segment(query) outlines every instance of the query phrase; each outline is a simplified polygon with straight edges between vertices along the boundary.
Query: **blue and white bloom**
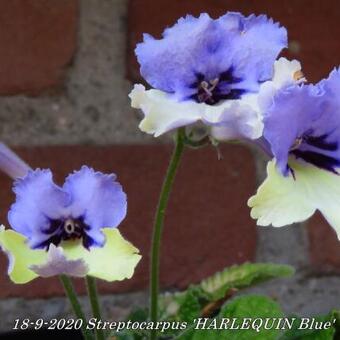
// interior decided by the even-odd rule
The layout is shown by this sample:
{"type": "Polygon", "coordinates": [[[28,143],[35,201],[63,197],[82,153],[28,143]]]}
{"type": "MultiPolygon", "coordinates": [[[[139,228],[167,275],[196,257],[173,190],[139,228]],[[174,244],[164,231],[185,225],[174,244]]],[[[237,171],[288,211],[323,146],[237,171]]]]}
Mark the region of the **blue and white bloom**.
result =
{"type": "Polygon", "coordinates": [[[287,31],[263,15],[245,17],[238,13],[229,13],[215,20],[202,13],[198,18],[191,16],[179,19],[174,26],[165,30],[162,39],[157,40],[149,35],[144,34],[144,42],[137,45],[136,54],[141,67],[141,75],[154,88],[147,91],[143,85],[136,85],[130,94],[133,107],[141,109],[144,113],[144,118],[140,125],[140,129],[157,137],[165,132],[200,121],[213,127],[212,135],[220,139],[248,138],[255,139],[262,135],[263,126],[258,104],[258,95],[262,87],[270,94],[272,89],[295,82],[296,76],[301,74],[301,65],[297,61],[290,62],[285,59],[276,60],[281,50],[287,46],[287,31]]]}
{"type": "Polygon", "coordinates": [[[276,93],[272,101],[263,103],[264,117],[264,136],[270,148],[274,160],[269,163],[267,169],[268,174],[267,178],[258,190],[256,195],[251,198],[248,203],[252,208],[251,215],[258,220],[259,225],[271,225],[279,227],[296,222],[304,221],[318,209],[333,227],[340,238],[340,138],[340,70],[334,70],[327,79],[323,80],[316,85],[291,86],[276,93]]]}
{"type": "Polygon", "coordinates": [[[91,275],[109,281],[120,280],[131,277],[135,267],[141,258],[136,248],[122,237],[116,228],[125,217],[127,205],[126,196],[113,174],[107,176],[88,167],[84,166],[79,170],[69,175],[62,187],[55,184],[50,170],[29,170],[26,176],[16,180],[14,187],[16,199],[9,212],[8,217],[12,230],[0,229],[0,246],[10,257],[9,274],[12,280],[17,283],[25,283],[40,275],[45,277],[62,274],[77,276],[91,275]]]}

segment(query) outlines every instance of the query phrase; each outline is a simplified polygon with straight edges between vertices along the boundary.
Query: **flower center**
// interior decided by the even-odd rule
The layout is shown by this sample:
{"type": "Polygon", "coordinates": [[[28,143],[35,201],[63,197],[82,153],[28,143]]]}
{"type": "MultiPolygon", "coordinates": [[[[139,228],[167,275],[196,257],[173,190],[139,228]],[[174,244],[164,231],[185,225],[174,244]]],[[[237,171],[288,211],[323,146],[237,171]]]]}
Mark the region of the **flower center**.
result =
{"type": "Polygon", "coordinates": [[[76,218],[71,218],[54,220],[50,219],[49,227],[45,230],[42,231],[46,236],[44,240],[34,248],[44,248],[48,249],[50,244],[53,244],[57,246],[63,241],[81,239],[84,247],[88,249],[94,243],[92,238],[87,234],[90,228],[84,221],[82,217],[76,218]]]}
{"type": "Polygon", "coordinates": [[[220,73],[218,77],[211,79],[207,80],[205,75],[201,73],[196,73],[196,81],[189,86],[197,92],[190,96],[190,99],[193,99],[199,103],[205,103],[209,105],[213,105],[217,103],[222,100],[233,99],[238,99],[246,90],[239,88],[235,84],[239,83],[243,80],[233,75],[233,69],[231,66],[227,71],[220,73]]]}
{"type": "Polygon", "coordinates": [[[205,80],[201,82],[199,86],[197,95],[199,103],[200,102],[204,102],[211,101],[213,96],[213,92],[217,85],[218,85],[219,79],[217,78],[214,79],[209,81],[210,82],[205,81],[205,80]]]}
{"type": "Polygon", "coordinates": [[[78,223],[72,219],[67,219],[64,223],[64,229],[66,233],[66,234],[70,235],[70,236],[79,234],[79,236],[81,235],[78,230],[80,229],[79,223],[78,223]]]}

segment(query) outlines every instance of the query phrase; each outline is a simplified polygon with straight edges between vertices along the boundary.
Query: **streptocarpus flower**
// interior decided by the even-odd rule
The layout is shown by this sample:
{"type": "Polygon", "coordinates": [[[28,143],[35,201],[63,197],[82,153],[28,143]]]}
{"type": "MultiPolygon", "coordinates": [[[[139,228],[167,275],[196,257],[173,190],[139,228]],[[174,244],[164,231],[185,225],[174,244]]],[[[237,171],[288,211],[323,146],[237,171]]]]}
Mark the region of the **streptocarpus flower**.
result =
{"type": "Polygon", "coordinates": [[[10,260],[9,273],[12,280],[17,283],[25,283],[39,276],[45,277],[62,274],[77,276],[91,275],[109,281],[120,280],[131,277],[137,264],[141,257],[135,247],[124,239],[116,228],[124,218],[126,214],[126,196],[116,178],[114,174],[106,175],[84,166],[79,170],[69,175],[62,187],[55,184],[50,170],[30,170],[26,176],[16,181],[14,187],[16,201],[12,206],[8,215],[9,222],[13,230],[6,230],[2,228],[0,232],[0,246],[8,255],[10,260]]]}
{"type": "Polygon", "coordinates": [[[287,34],[285,29],[263,15],[245,17],[238,13],[229,13],[213,21],[208,14],[202,14],[197,18],[190,16],[180,19],[173,27],[165,29],[162,39],[157,40],[149,35],[144,35],[144,42],[137,45],[136,54],[141,67],[141,74],[154,89],[148,90],[142,85],[136,85],[130,94],[132,107],[143,110],[144,118],[139,126],[142,131],[158,136],[173,129],[200,121],[210,126],[215,126],[211,133],[222,139],[246,138],[255,139],[261,137],[263,127],[258,105],[258,94],[264,86],[266,94],[271,94],[271,89],[295,82],[301,68],[299,62],[282,59],[275,61],[281,50],[287,46],[287,34]]]}
{"type": "Polygon", "coordinates": [[[318,209],[333,227],[340,239],[340,216],[339,212],[340,202],[340,76],[339,70],[334,70],[328,78],[315,85],[292,86],[277,93],[271,103],[265,103],[264,134],[275,160],[269,162],[267,169],[267,178],[258,190],[256,195],[251,198],[248,203],[252,208],[251,215],[258,220],[259,225],[271,225],[279,227],[296,222],[304,221],[318,209]]]}

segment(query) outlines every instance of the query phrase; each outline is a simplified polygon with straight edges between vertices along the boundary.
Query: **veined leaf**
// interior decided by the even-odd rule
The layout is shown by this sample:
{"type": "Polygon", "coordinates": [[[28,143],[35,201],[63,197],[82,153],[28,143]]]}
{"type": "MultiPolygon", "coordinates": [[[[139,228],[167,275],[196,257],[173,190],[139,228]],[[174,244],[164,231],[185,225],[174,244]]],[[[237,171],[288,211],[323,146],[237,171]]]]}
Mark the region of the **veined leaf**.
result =
{"type": "Polygon", "coordinates": [[[245,264],[233,266],[215,274],[212,276],[202,281],[199,286],[206,295],[210,301],[215,301],[223,298],[229,289],[235,288],[239,289],[244,288],[272,279],[292,276],[294,274],[294,270],[291,266],[285,265],[280,265],[268,263],[245,263],[245,264]]]}

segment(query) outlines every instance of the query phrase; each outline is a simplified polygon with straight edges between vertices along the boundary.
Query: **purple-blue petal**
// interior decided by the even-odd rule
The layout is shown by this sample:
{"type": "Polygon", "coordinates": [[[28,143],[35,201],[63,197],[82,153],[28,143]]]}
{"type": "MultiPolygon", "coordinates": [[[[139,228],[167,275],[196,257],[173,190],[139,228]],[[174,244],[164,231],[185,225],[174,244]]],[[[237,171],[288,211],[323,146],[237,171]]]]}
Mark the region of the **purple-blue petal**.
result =
{"type": "Polygon", "coordinates": [[[51,171],[37,169],[28,173],[24,178],[16,180],[14,186],[13,190],[16,195],[16,202],[12,205],[8,214],[8,219],[12,228],[18,232],[24,235],[29,239],[31,244],[37,243],[41,232],[49,227],[49,220],[60,218],[65,208],[70,201],[70,197],[68,193],[64,192],[61,188],[54,184],[51,171]]]}
{"type": "Polygon", "coordinates": [[[15,182],[14,191],[16,195],[16,201],[12,206],[9,212],[8,217],[11,227],[28,238],[29,245],[33,248],[43,248],[48,249],[51,244],[57,246],[64,240],[81,239],[84,247],[89,248],[93,246],[102,246],[106,240],[100,229],[107,227],[117,227],[126,214],[126,196],[121,187],[115,180],[115,175],[106,175],[84,166],[80,170],[68,176],[63,187],[56,186],[53,181],[51,170],[39,170],[31,171],[23,178],[15,182]]]}
{"type": "Polygon", "coordinates": [[[101,229],[105,227],[117,227],[126,216],[127,206],[127,200],[126,195],[122,189],[121,185],[115,181],[116,177],[114,174],[108,175],[97,172],[88,167],[84,166],[80,170],[68,176],[63,187],[64,190],[70,194],[71,198],[70,210],[71,214],[74,218],[83,217],[85,224],[89,226],[88,235],[99,245],[105,241],[101,229]]]}
{"type": "Polygon", "coordinates": [[[165,30],[162,39],[156,39],[149,35],[144,35],[144,42],[137,45],[136,54],[141,67],[141,74],[152,87],[174,94],[180,99],[195,98],[197,87],[202,80],[209,81],[217,78],[221,79],[218,91],[219,99],[235,99],[247,91],[256,91],[259,83],[271,78],[273,71],[273,63],[282,49],[287,46],[287,33],[285,29],[263,15],[245,17],[238,13],[229,13],[215,20],[207,14],[201,14],[198,18],[191,16],[179,19],[175,25],[165,30]]]}
{"type": "Polygon", "coordinates": [[[240,72],[239,77],[246,79],[251,77],[255,77],[254,81],[262,82],[272,78],[273,72],[273,65],[281,50],[287,47],[288,42],[287,37],[287,32],[285,28],[276,23],[265,15],[251,15],[245,18],[235,12],[229,15],[239,16],[240,24],[241,38],[235,39],[234,50],[234,65],[242,64],[239,66],[240,72]]]}
{"type": "Polygon", "coordinates": [[[279,91],[275,96],[271,105],[267,108],[263,108],[265,113],[264,124],[264,135],[270,144],[272,152],[276,159],[278,167],[285,176],[289,173],[288,160],[289,155],[292,155],[299,159],[325,170],[337,173],[340,166],[340,76],[339,70],[334,70],[330,75],[328,79],[323,80],[317,85],[309,85],[293,86],[279,91]]]}

